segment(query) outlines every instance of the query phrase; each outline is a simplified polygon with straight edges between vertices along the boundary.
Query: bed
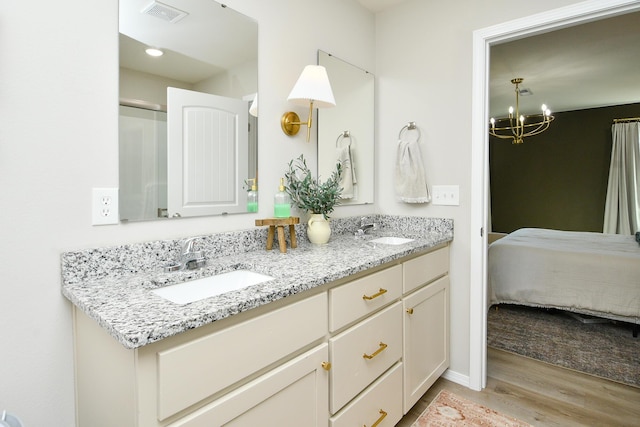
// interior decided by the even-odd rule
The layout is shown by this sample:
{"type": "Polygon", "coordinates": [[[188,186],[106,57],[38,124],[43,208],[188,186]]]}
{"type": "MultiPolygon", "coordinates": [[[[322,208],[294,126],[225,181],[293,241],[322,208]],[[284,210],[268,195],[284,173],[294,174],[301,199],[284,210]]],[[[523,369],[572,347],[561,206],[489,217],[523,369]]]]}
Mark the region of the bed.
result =
{"type": "Polygon", "coordinates": [[[587,232],[574,232],[544,229],[522,228],[490,244],[488,255],[489,297],[491,305],[501,303],[560,309],[577,313],[636,324],[640,324],[640,246],[633,235],[618,235],[587,232]]]}

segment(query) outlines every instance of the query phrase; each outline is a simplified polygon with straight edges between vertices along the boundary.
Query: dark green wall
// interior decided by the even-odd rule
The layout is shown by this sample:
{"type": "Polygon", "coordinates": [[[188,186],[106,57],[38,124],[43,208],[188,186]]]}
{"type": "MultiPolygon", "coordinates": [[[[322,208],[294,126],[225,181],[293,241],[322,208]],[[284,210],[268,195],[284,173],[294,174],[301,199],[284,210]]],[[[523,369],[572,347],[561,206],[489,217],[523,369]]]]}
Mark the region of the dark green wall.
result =
{"type": "Polygon", "coordinates": [[[490,137],[490,175],[492,231],[497,232],[511,232],[522,227],[533,227],[575,231],[602,231],[603,219],[612,143],[611,128],[614,118],[640,117],[640,103],[626,105],[556,113],[549,129],[542,134],[525,139],[523,144],[513,145],[510,141],[490,137]]]}

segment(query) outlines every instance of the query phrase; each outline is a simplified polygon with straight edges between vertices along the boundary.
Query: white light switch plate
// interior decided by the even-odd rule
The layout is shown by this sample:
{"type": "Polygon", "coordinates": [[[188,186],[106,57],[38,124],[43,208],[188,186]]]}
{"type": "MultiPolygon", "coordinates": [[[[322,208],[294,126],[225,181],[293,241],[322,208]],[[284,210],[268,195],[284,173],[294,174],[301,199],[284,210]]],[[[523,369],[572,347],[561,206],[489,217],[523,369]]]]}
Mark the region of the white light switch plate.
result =
{"type": "Polygon", "coordinates": [[[118,224],[119,219],[118,188],[93,188],[92,199],[92,225],[105,225],[118,224]]]}
{"type": "Polygon", "coordinates": [[[432,203],[435,205],[448,205],[459,206],[459,185],[433,185],[432,188],[432,203]]]}

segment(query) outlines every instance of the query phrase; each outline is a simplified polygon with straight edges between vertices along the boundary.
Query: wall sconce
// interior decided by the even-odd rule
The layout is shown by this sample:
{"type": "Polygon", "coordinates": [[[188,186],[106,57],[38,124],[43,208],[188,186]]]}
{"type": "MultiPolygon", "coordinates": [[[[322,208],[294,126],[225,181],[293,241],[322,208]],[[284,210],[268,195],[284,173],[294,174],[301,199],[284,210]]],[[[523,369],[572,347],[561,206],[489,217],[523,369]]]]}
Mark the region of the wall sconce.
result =
{"type": "Polygon", "coordinates": [[[301,125],[307,125],[307,142],[309,142],[312,123],[312,114],[314,106],[317,108],[332,107],[336,105],[331,87],[325,67],[317,65],[307,65],[304,69],[288,97],[288,101],[292,101],[295,104],[305,106],[309,103],[309,115],[306,122],[301,122],[299,116],[294,112],[286,112],[281,119],[281,126],[284,133],[290,136],[296,135],[301,125]]]}

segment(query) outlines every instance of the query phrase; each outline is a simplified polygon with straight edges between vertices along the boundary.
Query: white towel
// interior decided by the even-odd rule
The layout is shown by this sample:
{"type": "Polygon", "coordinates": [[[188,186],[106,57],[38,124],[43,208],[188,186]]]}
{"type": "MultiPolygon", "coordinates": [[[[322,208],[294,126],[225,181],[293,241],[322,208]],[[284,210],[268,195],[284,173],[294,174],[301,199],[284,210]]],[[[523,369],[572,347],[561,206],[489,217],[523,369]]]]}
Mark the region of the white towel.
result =
{"type": "Polygon", "coordinates": [[[417,141],[404,141],[400,140],[398,143],[395,182],[396,193],[400,200],[406,203],[427,203],[431,201],[431,197],[426,180],[423,162],[419,145],[417,141]]]}
{"type": "Polygon", "coordinates": [[[341,183],[342,188],[341,199],[352,199],[355,193],[354,189],[357,182],[356,178],[355,167],[351,153],[350,145],[338,149],[338,162],[342,163],[343,172],[342,170],[341,183]]]}

